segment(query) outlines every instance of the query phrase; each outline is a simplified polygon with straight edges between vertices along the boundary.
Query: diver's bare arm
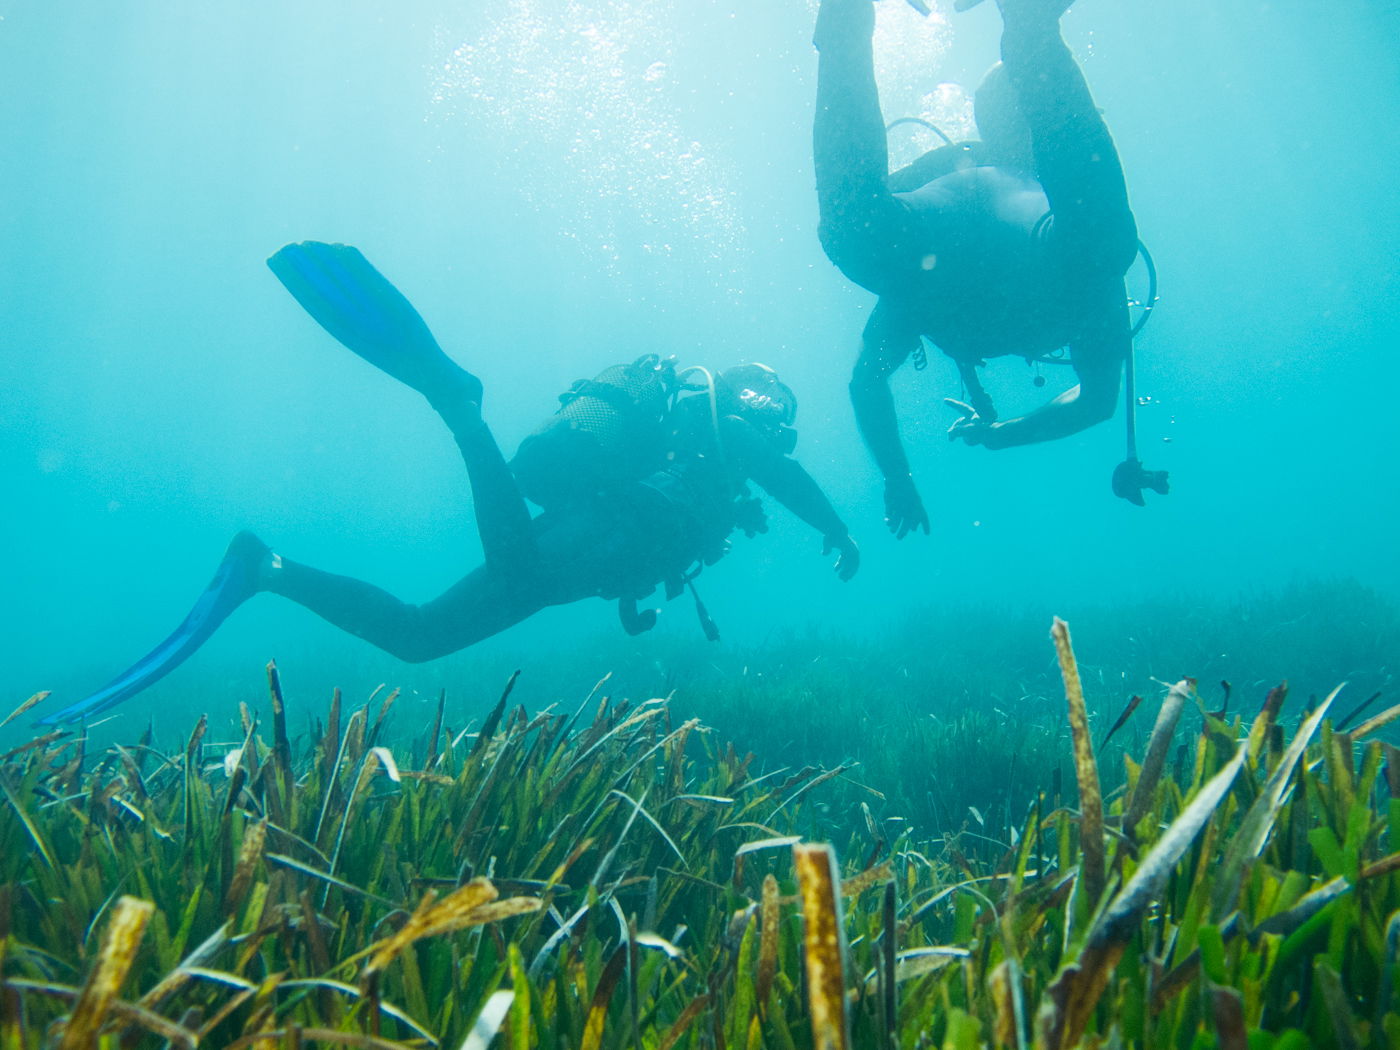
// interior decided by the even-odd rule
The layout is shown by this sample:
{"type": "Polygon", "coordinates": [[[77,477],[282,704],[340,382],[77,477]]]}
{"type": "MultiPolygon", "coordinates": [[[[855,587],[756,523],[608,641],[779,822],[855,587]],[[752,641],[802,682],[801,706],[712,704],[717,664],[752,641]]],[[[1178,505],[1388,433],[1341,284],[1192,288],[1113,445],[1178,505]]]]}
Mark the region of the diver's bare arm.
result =
{"type": "Polygon", "coordinates": [[[1053,440],[1069,436],[1111,418],[1116,408],[1124,362],[1131,346],[1125,306],[1121,315],[1115,311],[1113,321],[1071,346],[1071,362],[1081,382],[1045,405],[1022,416],[990,424],[981,423],[976,417],[962,419],[950,429],[950,437],[992,449],[999,449],[1053,440]]]}

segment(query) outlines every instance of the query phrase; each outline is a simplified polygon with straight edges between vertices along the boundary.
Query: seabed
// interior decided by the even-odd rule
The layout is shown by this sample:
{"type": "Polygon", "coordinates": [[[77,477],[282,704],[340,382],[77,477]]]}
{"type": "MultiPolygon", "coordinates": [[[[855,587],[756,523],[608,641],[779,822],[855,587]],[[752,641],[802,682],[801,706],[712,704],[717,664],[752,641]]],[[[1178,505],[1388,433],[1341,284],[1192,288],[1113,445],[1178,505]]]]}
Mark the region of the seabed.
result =
{"type": "MultiPolygon", "coordinates": [[[[774,766],[682,711],[684,697],[620,700],[602,683],[584,700],[530,714],[505,692],[481,725],[453,725],[444,697],[426,724],[402,725],[392,691],[352,705],[337,694],[304,733],[292,734],[276,666],[268,665],[267,707],[202,717],[179,742],[145,737],[97,749],[83,730],[48,731],[0,757],[0,1048],[191,1047],[713,1048],[994,1047],[1290,1048],[1400,1046],[1395,982],[1400,923],[1400,753],[1377,736],[1400,709],[1334,695],[1288,707],[1285,685],[1248,696],[1182,679],[1092,725],[1067,627],[1057,620],[1051,632],[1064,692],[1043,726],[973,710],[958,718],[918,717],[880,731],[887,762],[774,766]]],[[[881,682],[867,679],[814,717],[850,732],[880,700],[881,682]]],[[[769,735],[794,712],[753,709],[747,724],[769,735]]],[[[754,684],[741,678],[730,687],[737,705],[754,684]]]]}

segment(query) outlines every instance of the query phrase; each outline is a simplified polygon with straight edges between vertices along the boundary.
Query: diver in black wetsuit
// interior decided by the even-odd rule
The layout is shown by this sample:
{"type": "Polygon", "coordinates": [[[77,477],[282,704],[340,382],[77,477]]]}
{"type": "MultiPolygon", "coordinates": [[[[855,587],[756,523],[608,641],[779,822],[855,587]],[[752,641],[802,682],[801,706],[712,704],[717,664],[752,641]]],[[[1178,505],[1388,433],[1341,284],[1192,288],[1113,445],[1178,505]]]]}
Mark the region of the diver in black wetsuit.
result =
{"type": "MultiPolygon", "coordinates": [[[[523,444],[514,466],[523,478],[543,460],[568,455],[575,457],[563,475],[592,478],[587,484],[540,486],[538,469],[531,492],[547,509],[533,518],[514,475],[481,415],[482,383],[444,354],[411,304],[354,247],[309,242],[285,247],[268,261],[276,275],[315,319],[350,350],[424,395],[452,432],[467,467],[485,563],[425,605],[406,604],[376,586],[281,558],[248,531],[235,537],[211,582],[181,625],[155,649],[97,692],[40,720],[50,724],[76,721],[121,703],[166,675],[200,647],[234,609],[258,592],[278,593],[403,660],[423,662],[466,648],[549,607],[595,596],[617,599],[624,627],[634,634],[654,624],[655,611],[637,612],[636,602],[664,582],[669,596],[676,595],[700,565],[719,559],[736,527],[752,534],[765,529],[761,510],[745,484],[754,481],[824,536],[824,552],[839,551],[836,572],[846,581],[859,569],[859,551],[821,488],[791,456],[796,399],[770,368],[757,364],[734,367],[685,396],[655,421],[655,447],[646,455],[618,444],[589,446],[598,433],[566,409],[523,444]],[[598,455],[620,457],[633,452],[627,471],[597,460],[598,455]]],[[[628,392],[593,382],[582,396],[602,412],[627,409],[628,392]]],[[[637,432],[618,427],[613,437],[630,438],[637,432]]]]}
{"type": "Polygon", "coordinates": [[[849,279],[880,296],[862,336],[862,350],[849,386],[860,430],[885,478],[886,522],[898,537],[930,525],[902,444],[888,378],[928,338],[958,363],[973,405],[951,402],[965,414],[949,430],[950,437],[993,450],[1067,436],[1112,416],[1131,339],[1124,276],[1137,251],[1136,228],[1115,146],[1060,32],[1059,19],[1072,0],[998,0],[1003,20],[1002,59],[978,89],[975,108],[982,142],[941,147],[899,172],[889,174],[886,132],[875,83],[871,40],[875,16],[871,0],[822,0],[814,38],[820,56],[814,142],[822,244],[828,256],[849,279]],[[1012,354],[1034,358],[1066,346],[1079,384],[1023,417],[999,421],[974,372],[989,357],[1012,354]]]}
{"type": "Polygon", "coordinates": [[[718,560],[735,528],[762,529],[743,490],[750,479],[823,535],[826,551],[839,550],[837,570],[843,580],[851,579],[859,565],[859,551],[836,512],[811,476],[779,447],[794,404],[785,386],[761,366],[745,366],[724,372],[714,384],[714,395],[694,394],[680,399],[669,415],[664,469],[546,511],[532,520],[509,469],[484,423],[469,409],[458,419],[447,418],[469,470],[485,563],[435,599],[423,605],[410,605],[367,583],[317,570],[269,553],[259,574],[259,588],[292,599],[330,622],[409,662],[427,661],[463,649],[521,621],[544,608],[595,596],[621,600],[629,629],[645,629],[631,615],[632,604],[665,582],[673,593],[692,567],[718,560]]]}

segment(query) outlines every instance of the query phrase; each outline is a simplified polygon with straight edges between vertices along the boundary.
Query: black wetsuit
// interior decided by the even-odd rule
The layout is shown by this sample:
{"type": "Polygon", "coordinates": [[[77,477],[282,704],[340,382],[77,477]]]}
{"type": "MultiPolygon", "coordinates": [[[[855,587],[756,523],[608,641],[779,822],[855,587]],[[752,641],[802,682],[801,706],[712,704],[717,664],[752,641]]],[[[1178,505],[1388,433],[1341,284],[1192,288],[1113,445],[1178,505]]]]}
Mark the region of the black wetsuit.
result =
{"type": "Polygon", "coordinates": [[[952,358],[971,365],[1005,353],[1035,356],[1067,345],[1094,411],[1052,433],[1008,430],[995,444],[1016,444],[1071,431],[1110,414],[1130,337],[1123,277],[1136,252],[1136,229],[1115,147],[1073,58],[1053,22],[1021,27],[1008,18],[1001,54],[1032,137],[1034,174],[986,166],[979,146],[941,149],[893,178],[889,174],[886,135],[874,78],[869,0],[824,0],[816,31],[820,58],[814,143],[822,244],[829,258],[853,281],[881,297],[866,327],[852,392],[863,432],[886,474],[907,469],[884,379],[927,337],[952,358]]]}
{"type": "Polygon", "coordinates": [[[515,624],[546,607],[590,597],[639,598],[699,562],[717,559],[738,522],[739,497],[750,478],[826,536],[845,536],[845,526],[815,482],[797,462],[779,453],[760,431],[737,415],[719,414],[717,429],[707,395],[683,399],[671,414],[666,469],[531,518],[508,467],[487,427],[471,412],[439,411],[454,433],[469,471],[485,562],[433,601],[411,605],[368,583],[281,559],[265,588],[297,602],[328,621],[402,659],[415,662],[431,660],[468,647],[515,624]]]}

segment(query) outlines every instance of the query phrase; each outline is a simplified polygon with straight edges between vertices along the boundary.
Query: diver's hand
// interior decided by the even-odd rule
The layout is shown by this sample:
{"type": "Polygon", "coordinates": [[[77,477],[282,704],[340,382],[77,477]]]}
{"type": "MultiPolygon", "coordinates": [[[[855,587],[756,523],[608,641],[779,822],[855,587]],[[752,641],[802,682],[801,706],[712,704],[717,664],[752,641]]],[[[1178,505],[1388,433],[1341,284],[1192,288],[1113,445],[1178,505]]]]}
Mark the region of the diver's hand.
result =
{"type": "Polygon", "coordinates": [[[888,528],[900,540],[912,531],[922,529],[926,535],[929,531],[929,519],[920,497],[909,474],[886,478],[885,495],[886,523],[888,528]]]}
{"type": "Polygon", "coordinates": [[[824,537],[823,555],[827,555],[834,549],[838,551],[838,558],[834,567],[841,581],[849,581],[858,571],[860,563],[860,551],[849,533],[841,535],[829,535],[824,537]]]}
{"type": "Polygon", "coordinates": [[[970,404],[951,398],[945,398],[945,404],[962,413],[961,417],[950,426],[947,432],[950,440],[963,440],[967,445],[992,447],[991,438],[997,423],[983,419],[970,404]]]}

